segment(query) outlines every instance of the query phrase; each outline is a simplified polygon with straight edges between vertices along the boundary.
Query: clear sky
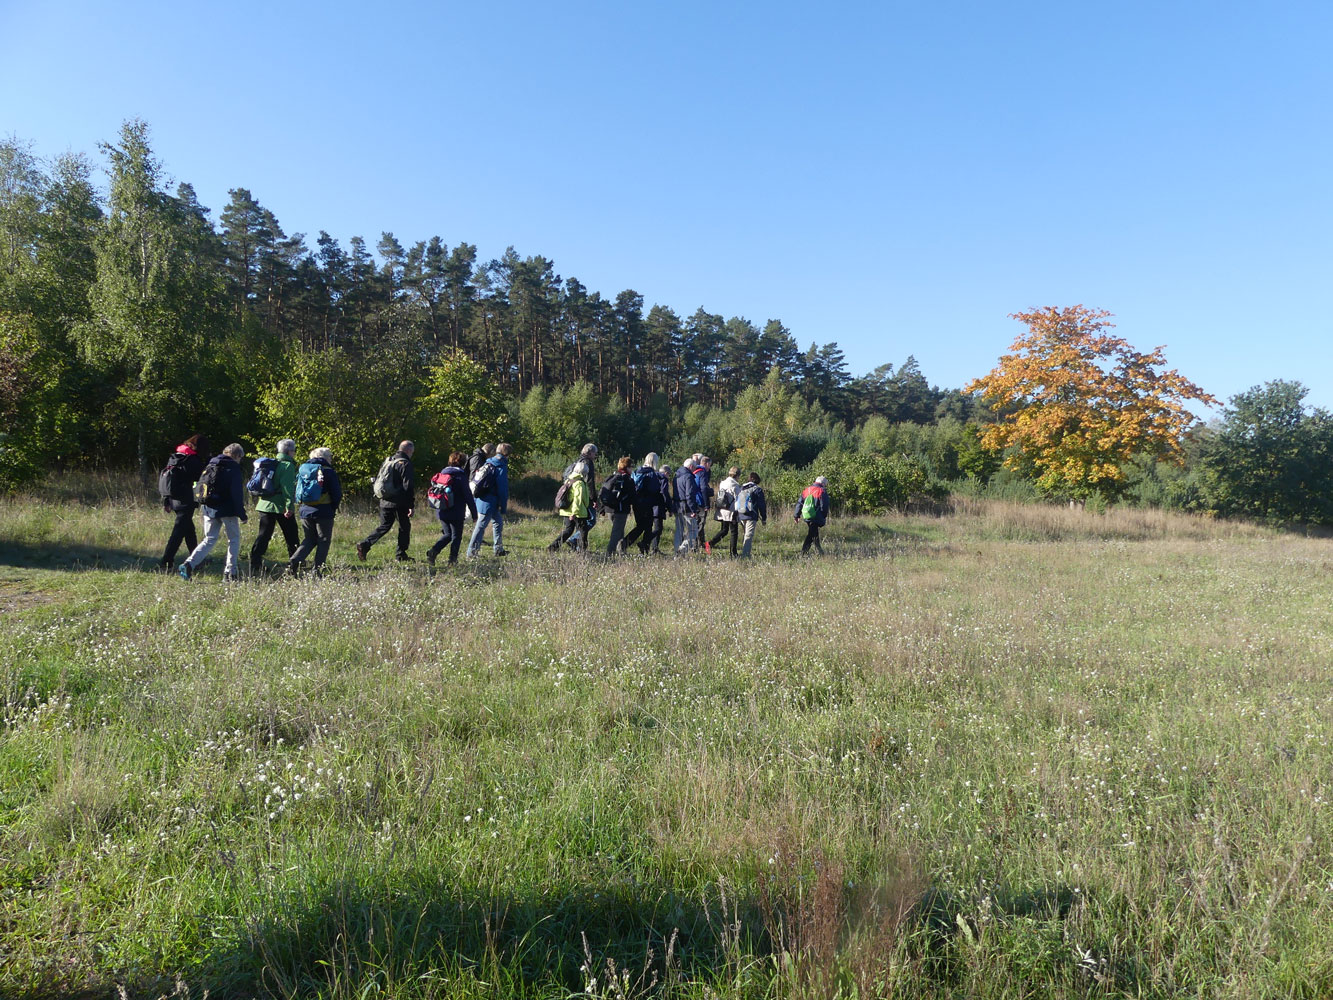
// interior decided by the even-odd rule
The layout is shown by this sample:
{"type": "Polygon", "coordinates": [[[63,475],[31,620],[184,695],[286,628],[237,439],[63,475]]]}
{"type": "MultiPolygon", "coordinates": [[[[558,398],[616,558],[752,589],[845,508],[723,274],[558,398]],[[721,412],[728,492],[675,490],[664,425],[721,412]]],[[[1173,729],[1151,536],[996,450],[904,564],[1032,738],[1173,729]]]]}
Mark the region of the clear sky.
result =
{"type": "Polygon", "coordinates": [[[1006,314],[1033,306],[1085,304],[1114,311],[1119,333],[1141,350],[1165,343],[1170,364],[1221,398],[1271,378],[1302,379],[1313,403],[1333,408],[1333,320],[1326,302],[1333,280],[1333,2],[1062,1],[1058,2],[700,3],[359,3],[294,0],[200,4],[0,1],[0,131],[32,142],[35,153],[96,152],[133,115],[151,123],[154,148],[174,178],[191,182],[216,219],[231,187],[246,186],[292,233],[377,236],[475,242],[484,260],[512,245],[610,297],[628,287],[687,316],[698,307],[759,322],[779,317],[802,344],[837,340],[854,375],[914,353],[929,381],[953,388],[988,370],[1021,329],[1006,314]]]}

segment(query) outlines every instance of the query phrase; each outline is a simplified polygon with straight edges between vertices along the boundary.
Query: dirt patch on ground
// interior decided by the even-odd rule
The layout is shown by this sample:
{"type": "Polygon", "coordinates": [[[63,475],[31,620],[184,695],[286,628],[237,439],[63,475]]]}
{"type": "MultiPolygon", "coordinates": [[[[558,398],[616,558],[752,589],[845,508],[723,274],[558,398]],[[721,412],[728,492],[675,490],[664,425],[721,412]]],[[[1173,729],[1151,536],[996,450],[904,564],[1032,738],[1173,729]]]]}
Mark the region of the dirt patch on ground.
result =
{"type": "Polygon", "coordinates": [[[55,596],[47,592],[32,590],[20,586],[0,584],[0,615],[22,611],[55,601],[55,596]]]}

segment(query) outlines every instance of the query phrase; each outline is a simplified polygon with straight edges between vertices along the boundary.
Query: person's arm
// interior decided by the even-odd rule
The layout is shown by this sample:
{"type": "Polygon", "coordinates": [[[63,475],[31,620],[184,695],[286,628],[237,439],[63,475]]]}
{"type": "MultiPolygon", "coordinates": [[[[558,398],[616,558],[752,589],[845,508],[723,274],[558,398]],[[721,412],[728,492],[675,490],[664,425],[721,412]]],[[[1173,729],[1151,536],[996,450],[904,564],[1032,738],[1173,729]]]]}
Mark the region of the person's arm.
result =
{"type": "Polygon", "coordinates": [[[248,514],[246,509],[244,483],[245,477],[238,461],[237,465],[237,472],[233,479],[231,492],[233,505],[237,516],[242,523],[248,521],[248,514]]]}
{"type": "Polygon", "coordinates": [[[330,467],[325,470],[326,476],[329,481],[326,485],[330,496],[332,510],[336,512],[340,506],[342,498],[342,490],[339,475],[330,467]]]}
{"type": "Polygon", "coordinates": [[[509,493],[508,484],[508,472],[507,467],[497,467],[497,481],[496,485],[500,511],[501,515],[507,515],[507,505],[509,493]]]}
{"type": "Polygon", "coordinates": [[[294,517],[296,508],[294,497],[297,474],[297,465],[293,462],[279,463],[279,484],[284,500],[284,514],[288,517],[294,517]]]}
{"type": "Polygon", "coordinates": [[[462,496],[467,510],[473,521],[479,520],[474,498],[468,485],[465,482],[462,487],[462,496]]]}

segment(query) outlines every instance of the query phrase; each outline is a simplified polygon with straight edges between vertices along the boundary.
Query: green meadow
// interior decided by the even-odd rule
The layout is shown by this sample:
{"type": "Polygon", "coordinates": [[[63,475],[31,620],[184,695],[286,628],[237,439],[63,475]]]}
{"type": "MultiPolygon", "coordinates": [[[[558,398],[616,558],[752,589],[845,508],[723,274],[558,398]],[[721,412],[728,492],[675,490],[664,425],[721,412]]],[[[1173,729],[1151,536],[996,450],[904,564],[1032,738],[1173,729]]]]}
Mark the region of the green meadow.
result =
{"type": "MultiPolygon", "coordinates": [[[[327,578],[222,583],[220,548],[193,583],[151,572],[170,522],[155,506],[89,483],[78,500],[43,492],[0,501],[0,991],[7,1000],[65,997],[858,997],[1325,997],[1333,994],[1333,750],[1333,541],[1143,510],[1086,511],[957,499],[944,513],[833,520],[825,533],[826,558],[800,559],[798,526],[778,510],[746,564],[718,556],[616,559],[541,550],[559,528],[555,517],[520,509],[505,535],[512,554],[439,569],[392,564],[388,539],[358,564],[351,546],[372,524],[368,510],[339,516],[327,578]]],[[[417,558],[434,533],[417,517],[417,558]]]]}

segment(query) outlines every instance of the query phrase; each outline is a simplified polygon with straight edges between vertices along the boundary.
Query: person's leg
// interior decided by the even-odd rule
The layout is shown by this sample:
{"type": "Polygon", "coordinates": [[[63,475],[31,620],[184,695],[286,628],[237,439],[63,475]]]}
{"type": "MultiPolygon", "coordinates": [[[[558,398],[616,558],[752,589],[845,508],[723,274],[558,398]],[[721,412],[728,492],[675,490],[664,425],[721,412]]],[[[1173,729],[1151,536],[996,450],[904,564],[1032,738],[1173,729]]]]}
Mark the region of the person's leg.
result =
{"type": "Polygon", "coordinates": [[[562,545],[571,538],[574,533],[581,525],[580,519],[570,516],[567,519],[560,533],[552,542],[548,547],[548,551],[559,551],[562,545]]]}
{"type": "Polygon", "coordinates": [[[289,517],[285,515],[275,515],[276,522],[281,529],[289,558],[299,544],[297,521],[295,517],[289,517]]]}
{"type": "Polygon", "coordinates": [[[664,528],[664,517],[654,515],[651,533],[651,537],[646,548],[655,554],[660,554],[660,543],[664,528]]]}
{"type": "Polygon", "coordinates": [[[710,542],[711,547],[715,547],[726,537],[731,525],[735,522],[717,521],[719,529],[710,542]]]}
{"type": "Polygon", "coordinates": [[[605,554],[611,556],[615,555],[625,534],[624,528],[630,512],[613,513],[610,536],[605,554]]]}
{"type": "Polygon", "coordinates": [[[359,543],[357,547],[359,552],[368,549],[392,529],[397,513],[396,507],[382,504],[379,509],[380,519],[379,523],[374,530],[359,543]]]}
{"type": "Polygon", "coordinates": [[[398,522],[398,547],[396,555],[396,559],[403,561],[410,559],[409,548],[410,548],[411,520],[406,509],[397,510],[398,522]]]}
{"type": "Polygon", "coordinates": [[[440,537],[427,549],[426,554],[427,561],[433,565],[438,554],[448,543],[450,535],[450,526],[448,522],[439,522],[440,532],[440,537]]]}
{"type": "Polygon", "coordinates": [[[823,551],[820,539],[820,528],[816,526],[811,529],[813,537],[813,543],[816,550],[822,555],[823,551]]]}
{"type": "Polygon", "coordinates": [[[321,575],[323,567],[326,561],[332,538],[333,518],[315,518],[316,541],[315,556],[313,568],[316,575],[321,575]]]}
{"type": "MultiPolygon", "coordinates": [[[[250,566],[252,574],[259,574],[263,568],[263,557],[266,553],[279,515],[269,512],[260,512],[258,520],[258,531],[249,553],[250,566]]],[[[289,557],[291,551],[289,546],[289,557]]]]}
{"type": "Polygon", "coordinates": [[[190,553],[185,560],[185,564],[192,571],[199,567],[217,542],[222,528],[223,519],[211,518],[205,515],[204,520],[204,537],[190,553]]]}
{"type": "Polygon", "coordinates": [[[492,512],[488,511],[480,514],[473,529],[466,552],[469,559],[477,556],[484,540],[485,528],[492,518],[492,512]]]}
{"type": "Polygon", "coordinates": [[[813,535],[815,530],[813,526],[807,522],[807,533],[803,542],[801,550],[802,555],[807,554],[812,543],[813,535]]]}
{"type": "Polygon", "coordinates": [[[492,529],[493,539],[493,552],[497,555],[505,555],[505,550],[502,541],[502,534],[504,523],[503,514],[497,511],[493,519],[493,525],[492,529]]]}
{"type": "Polygon", "coordinates": [[[752,542],[755,532],[756,526],[758,522],[755,520],[748,520],[744,522],[744,529],[743,542],[741,548],[741,558],[751,558],[751,553],[752,542]]]}
{"type": "Polygon", "coordinates": [[[679,551],[685,536],[685,524],[686,516],[678,512],[675,515],[675,530],[673,546],[676,551],[679,551]]]}
{"type": "Polygon", "coordinates": [[[241,545],[241,526],[239,517],[230,517],[222,519],[227,536],[228,543],[224,568],[224,578],[239,579],[239,564],[241,545]]]}
{"type": "Polygon", "coordinates": [[[304,560],[309,557],[312,551],[317,547],[318,535],[316,528],[316,519],[312,517],[301,518],[301,524],[303,531],[303,538],[301,542],[289,558],[288,566],[289,570],[296,570],[304,560]]]}
{"type": "Polygon", "coordinates": [[[643,543],[637,540],[646,536],[646,530],[651,521],[646,521],[644,514],[637,506],[633,511],[635,525],[621,539],[621,549],[627,549],[631,545],[638,544],[641,550],[644,548],[643,543]]]}
{"type": "Polygon", "coordinates": [[[190,508],[182,511],[173,512],[173,526],[166,545],[161,562],[163,566],[173,566],[179,549],[184,542],[187,555],[197,546],[197,537],[194,524],[194,509],[190,508]]]}
{"type": "Polygon", "coordinates": [[[457,562],[464,529],[462,520],[457,522],[446,522],[449,528],[450,534],[449,548],[450,546],[449,561],[452,564],[457,562]]]}

